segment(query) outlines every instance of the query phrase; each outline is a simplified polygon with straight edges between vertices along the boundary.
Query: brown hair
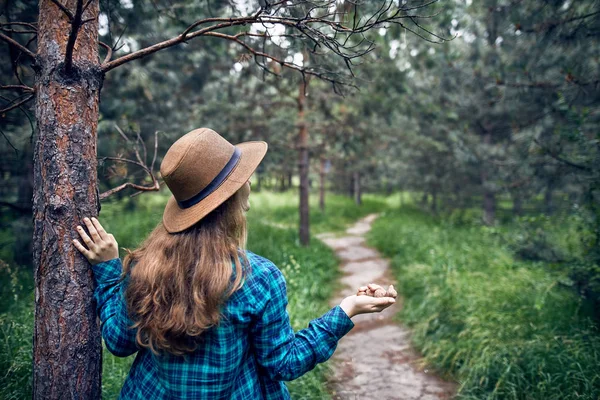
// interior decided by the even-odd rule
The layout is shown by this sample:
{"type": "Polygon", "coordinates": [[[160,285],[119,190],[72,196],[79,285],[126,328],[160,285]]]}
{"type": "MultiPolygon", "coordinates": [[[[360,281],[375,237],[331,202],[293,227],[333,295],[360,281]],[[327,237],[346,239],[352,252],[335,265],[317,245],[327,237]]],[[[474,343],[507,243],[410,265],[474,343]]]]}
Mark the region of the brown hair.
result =
{"type": "Polygon", "coordinates": [[[244,272],[239,257],[247,264],[244,252],[247,234],[242,195],[238,192],[193,226],[179,233],[168,233],[161,222],[150,234],[140,247],[126,256],[124,262],[123,279],[130,273],[125,295],[128,312],[134,324],[131,328],[137,328],[136,341],[142,347],[148,348],[157,355],[162,350],[178,356],[194,351],[197,346],[196,340],[203,332],[219,323],[221,316],[221,306],[241,285],[244,272]],[[232,262],[235,263],[235,279],[232,280],[232,262]]]}

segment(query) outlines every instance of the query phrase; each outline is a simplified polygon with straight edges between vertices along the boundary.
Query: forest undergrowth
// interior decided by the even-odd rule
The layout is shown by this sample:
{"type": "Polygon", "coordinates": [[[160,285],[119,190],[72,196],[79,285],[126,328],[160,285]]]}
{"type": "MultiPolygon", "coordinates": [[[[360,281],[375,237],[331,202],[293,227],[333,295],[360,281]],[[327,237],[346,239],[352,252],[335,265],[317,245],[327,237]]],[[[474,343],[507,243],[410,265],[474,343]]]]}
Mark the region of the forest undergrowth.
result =
{"type": "MultiPolygon", "coordinates": [[[[368,238],[369,242],[392,260],[392,267],[405,300],[400,319],[412,329],[412,341],[423,356],[423,361],[460,382],[459,399],[538,399],[542,400],[598,399],[600,395],[600,335],[585,302],[574,290],[567,274],[549,263],[526,261],[516,258],[513,246],[520,233],[515,225],[487,227],[477,223],[451,223],[449,219],[439,219],[410,206],[387,211],[374,223],[368,238]]],[[[560,245],[569,246],[574,243],[566,224],[554,221],[547,224],[562,233],[563,241],[560,245]]]]}
{"type": "MultiPolygon", "coordinates": [[[[251,209],[248,215],[249,236],[248,249],[273,261],[283,272],[287,280],[289,304],[288,309],[293,327],[297,330],[307,327],[310,320],[319,316],[329,309],[328,301],[335,288],[338,275],[337,260],[333,252],[320,241],[313,239],[309,248],[299,246],[297,231],[297,192],[276,193],[263,191],[251,195],[251,209]],[[278,229],[274,224],[288,227],[278,229]]],[[[0,261],[0,282],[7,283],[0,286],[0,379],[3,383],[0,388],[0,398],[6,400],[27,399],[31,398],[33,315],[33,278],[30,270],[13,265],[9,254],[3,253],[7,261],[0,261]]],[[[114,234],[121,248],[135,248],[160,220],[168,196],[162,194],[153,194],[139,197],[132,201],[127,199],[104,204],[99,218],[108,230],[114,234]]],[[[312,198],[311,220],[313,233],[339,230],[360,217],[383,208],[385,203],[375,197],[367,197],[362,207],[355,206],[351,198],[332,195],[327,198],[327,206],[325,212],[318,211],[317,198],[312,198]]],[[[135,356],[124,358],[115,357],[104,348],[102,382],[104,399],[113,399],[117,397],[135,356]]],[[[293,399],[329,399],[325,386],[325,378],[329,367],[324,364],[288,385],[293,399]]]]}

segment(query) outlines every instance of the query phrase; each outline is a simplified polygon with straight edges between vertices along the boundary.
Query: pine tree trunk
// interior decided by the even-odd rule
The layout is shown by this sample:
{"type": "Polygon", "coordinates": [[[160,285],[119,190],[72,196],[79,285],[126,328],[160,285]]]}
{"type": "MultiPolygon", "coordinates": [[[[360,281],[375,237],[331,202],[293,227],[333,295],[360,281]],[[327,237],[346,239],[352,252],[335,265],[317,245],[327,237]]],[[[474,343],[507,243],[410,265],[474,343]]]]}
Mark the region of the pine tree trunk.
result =
{"type": "Polygon", "coordinates": [[[353,175],[354,189],[354,196],[355,204],[360,205],[362,204],[362,195],[360,181],[360,173],[356,170],[353,175]]]}
{"type": "Polygon", "coordinates": [[[305,113],[306,105],[306,93],[308,82],[306,81],[299,84],[298,107],[298,121],[299,135],[298,139],[299,165],[300,188],[299,189],[300,197],[299,218],[300,216],[299,233],[300,243],[304,246],[308,246],[310,241],[309,224],[309,165],[308,142],[308,130],[305,113]]]}
{"type": "Polygon", "coordinates": [[[325,157],[321,157],[320,160],[320,167],[319,174],[320,178],[319,185],[319,207],[322,212],[326,211],[325,210],[325,178],[326,174],[325,171],[326,161],[325,157]]]}
{"type": "MultiPolygon", "coordinates": [[[[64,67],[66,46],[71,28],[65,14],[51,0],[42,0],[39,5],[38,36],[38,53],[36,69],[36,103],[37,137],[34,159],[34,188],[33,203],[34,217],[33,256],[35,280],[35,317],[33,363],[33,398],[41,400],[66,399],[99,399],[101,395],[101,338],[93,300],[94,285],[89,263],[73,246],[71,240],[76,237],[76,226],[82,223],[82,218],[96,216],[99,210],[97,183],[96,139],[99,111],[99,96],[103,80],[98,61],[98,0],[92,0],[82,18],[96,18],[81,27],[74,47],[72,68],[67,72],[64,67]]],[[[62,1],[68,9],[75,10],[76,0],[62,1]]]]}

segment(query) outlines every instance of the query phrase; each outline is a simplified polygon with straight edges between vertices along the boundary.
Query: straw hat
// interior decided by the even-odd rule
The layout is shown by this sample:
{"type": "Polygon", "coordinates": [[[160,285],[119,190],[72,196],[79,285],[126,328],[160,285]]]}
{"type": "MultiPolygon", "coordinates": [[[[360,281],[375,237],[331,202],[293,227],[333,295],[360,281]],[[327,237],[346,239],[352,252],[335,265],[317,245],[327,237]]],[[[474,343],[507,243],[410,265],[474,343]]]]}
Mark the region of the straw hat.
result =
{"type": "Polygon", "coordinates": [[[166,206],[163,216],[163,224],[168,232],[173,233],[182,231],[190,227],[207,215],[230,197],[246,183],[265,155],[268,147],[266,142],[260,141],[245,142],[234,146],[212,129],[201,128],[192,131],[178,139],[168,150],[161,164],[160,171],[163,179],[173,194],[166,206]]]}

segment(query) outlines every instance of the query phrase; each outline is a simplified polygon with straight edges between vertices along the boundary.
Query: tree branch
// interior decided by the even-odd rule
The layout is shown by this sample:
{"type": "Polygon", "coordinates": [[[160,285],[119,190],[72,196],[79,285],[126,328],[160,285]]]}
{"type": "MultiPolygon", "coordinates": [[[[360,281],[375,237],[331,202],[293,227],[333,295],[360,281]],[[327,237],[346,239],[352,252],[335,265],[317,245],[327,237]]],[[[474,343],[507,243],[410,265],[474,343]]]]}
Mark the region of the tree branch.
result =
{"type": "Polygon", "coordinates": [[[588,166],[576,163],[569,160],[565,159],[559,155],[542,145],[537,138],[534,138],[534,142],[544,151],[544,153],[556,160],[574,168],[588,172],[592,172],[592,168],[588,166]]]}
{"type": "MultiPolygon", "coordinates": [[[[35,97],[33,94],[24,99],[5,108],[0,110],[0,114],[3,114],[7,112],[13,110],[11,109],[17,108],[24,104],[35,97]]],[[[10,102],[17,100],[15,99],[10,102]]]]}
{"type": "Polygon", "coordinates": [[[338,19],[340,12],[335,0],[325,1],[300,1],[292,2],[280,1],[264,6],[253,15],[234,18],[208,18],[197,21],[190,25],[178,36],[147,47],[102,64],[102,70],[106,72],[128,62],[147,56],[163,49],[177,45],[199,36],[212,36],[236,42],[254,55],[256,63],[266,71],[273,73],[257,60],[260,57],[278,62],[281,66],[297,70],[301,73],[315,76],[333,83],[339,83],[338,79],[332,78],[333,71],[319,72],[282,61],[271,55],[264,49],[264,41],[268,38],[268,34],[245,32],[235,34],[215,32],[224,29],[242,25],[260,25],[267,31],[274,25],[283,26],[300,34],[296,35],[285,34],[285,36],[295,38],[304,38],[312,42],[312,54],[318,54],[317,49],[327,50],[344,59],[347,68],[352,75],[352,59],[363,56],[374,49],[374,43],[363,36],[370,29],[388,24],[397,24],[428,41],[438,43],[403,25],[400,21],[404,19],[410,19],[416,27],[441,42],[448,40],[434,33],[418,23],[418,19],[433,17],[429,15],[407,15],[408,11],[423,8],[440,1],[432,0],[415,7],[403,8],[396,6],[396,0],[382,1],[376,12],[366,18],[358,18],[359,2],[354,4],[354,18],[351,26],[346,26],[342,20],[345,18],[338,19]],[[260,51],[247,42],[239,40],[242,36],[263,38],[263,47],[260,51]],[[317,12],[322,12],[321,16],[314,16],[317,12]],[[330,11],[333,5],[336,11],[330,11]]]}
{"type": "Polygon", "coordinates": [[[2,129],[0,129],[0,132],[11,148],[15,151],[15,155],[18,156],[18,151],[17,149],[11,142],[2,129]]]}
{"type": "MultiPolygon", "coordinates": [[[[135,184],[131,182],[127,182],[100,194],[100,201],[116,193],[128,188],[136,189],[138,192],[134,193],[131,197],[138,195],[142,192],[151,191],[156,191],[160,190],[160,185],[153,171],[155,160],[156,160],[158,144],[158,131],[156,131],[154,135],[154,153],[152,163],[150,167],[146,165],[140,156],[137,146],[140,141],[144,148],[144,153],[146,153],[145,146],[139,135],[134,146],[134,150],[137,160],[138,161],[119,157],[103,157],[99,159],[100,162],[111,161],[127,163],[135,165],[141,168],[149,175],[152,180],[152,185],[143,185],[135,184]]],[[[117,125],[116,127],[119,133],[125,140],[128,144],[132,142],[117,125]]]]}
{"type": "Polygon", "coordinates": [[[35,60],[35,54],[32,52],[27,48],[8,36],[2,33],[0,33],[0,39],[8,43],[19,50],[26,55],[35,60]]]}
{"type": "MultiPolygon", "coordinates": [[[[80,28],[83,24],[82,18],[83,12],[83,0],[77,0],[76,11],[74,16],[70,19],[71,25],[71,31],[67,42],[65,54],[65,72],[70,73],[72,69],[73,60],[72,62],[73,55],[73,51],[74,47],[80,28]]],[[[58,0],[52,0],[59,4],[58,0]]]]}
{"type": "Polygon", "coordinates": [[[24,85],[3,85],[5,86],[0,86],[0,90],[21,90],[29,92],[35,92],[35,89],[31,87],[24,85]]]}
{"type": "Polygon", "coordinates": [[[99,45],[103,47],[107,50],[107,53],[102,63],[103,64],[107,64],[105,63],[109,62],[112,57],[113,50],[112,47],[107,44],[100,41],[99,40],[99,45]]]}
{"type": "Polygon", "coordinates": [[[70,22],[72,22],[74,17],[72,12],[58,0],[51,0],[54,4],[58,6],[65,14],[68,18],[70,22]]]}

